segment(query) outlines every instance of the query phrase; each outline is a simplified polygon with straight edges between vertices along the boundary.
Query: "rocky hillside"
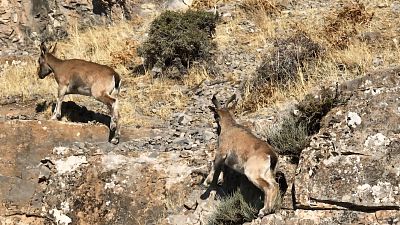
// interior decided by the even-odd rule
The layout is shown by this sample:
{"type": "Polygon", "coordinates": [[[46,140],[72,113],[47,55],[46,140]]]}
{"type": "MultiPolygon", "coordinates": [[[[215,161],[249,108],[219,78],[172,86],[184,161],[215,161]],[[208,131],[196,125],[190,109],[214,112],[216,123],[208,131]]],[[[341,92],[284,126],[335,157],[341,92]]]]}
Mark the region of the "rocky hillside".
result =
{"type": "MultiPolygon", "coordinates": [[[[211,163],[217,145],[216,124],[209,108],[213,93],[226,100],[232,93],[240,93],[246,80],[257,75],[256,71],[263,60],[274,48],[272,34],[288,35],[286,20],[308,22],[327,12],[339,9],[344,3],[337,1],[281,1],[280,11],[261,23],[257,14],[245,10],[251,1],[216,1],[221,17],[214,39],[218,46],[214,53],[215,66],[219,72],[216,76],[206,76],[198,83],[161,81],[120,68],[115,57],[111,63],[123,75],[124,83],[121,94],[123,124],[120,144],[116,145],[108,144],[107,111],[93,100],[67,99],[63,107],[64,121],[49,121],[49,112],[54,99],[49,93],[33,90],[31,95],[2,93],[0,112],[0,225],[23,224],[121,224],[209,224],[230,194],[238,188],[248,203],[257,205],[263,195],[246,178],[227,169],[219,190],[206,200],[201,200],[200,195],[207,189],[203,183],[211,168],[211,163]]],[[[310,136],[310,143],[301,151],[298,161],[281,152],[277,176],[282,195],[281,209],[263,218],[240,218],[234,222],[219,220],[219,224],[400,224],[400,126],[400,68],[395,60],[397,46],[394,38],[399,31],[385,24],[386,20],[396,21],[400,8],[397,0],[383,3],[373,1],[366,4],[369,11],[378,14],[369,21],[370,34],[358,27],[349,34],[351,43],[345,50],[324,46],[332,54],[320,59],[315,71],[312,64],[307,65],[311,75],[328,78],[302,85],[300,89],[311,93],[314,99],[320,99],[323,87],[335,90],[332,80],[338,82],[337,91],[342,101],[326,112],[316,133],[310,136]]],[[[132,29],[117,33],[129,51],[130,42],[143,42],[150,22],[162,8],[186,8],[191,4],[197,8],[213,8],[202,1],[112,1],[17,1],[7,0],[1,2],[0,24],[1,56],[32,55],[37,51],[34,43],[42,39],[67,37],[70,26],[78,19],[81,27],[115,23],[137,17],[145,22],[132,29]]],[[[276,91],[276,104],[260,104],[254,112],[236,111],[237,121],[247,126],[259,137],[267,141],[269,130],[289,115],[297,115],[296,105],[303,99],[298,88],[290,88],[287,94],[276,91]]],[[[52,82],[51,78],[35,86],[38,81],[28,77],[36,71],[25,63],[14,65],[30,74],[19,83],[37,88],[52,82]]],[[[72,44],[60,42],[65,57],[72,44]]],[[[0,79],[8,76],[8,65],[1,67],[0,79]]],[[[319,28],[302,27],[311,34],[319,28]]],[[[238,205],[225,208],[233,211],[238,205]]],[[[137,57],[133,52],[128,57],[137,57]]]]}
{"type": "Polygon", "coordinates": [[[68,37],[68,30],[71,26],[75,26],[79,29],[95,26],[115,23],[119,21],[128,20],[142,13],[152,12],[156,9],[164,7],[161,2],[153,1],[145,1],[125,0],[121,1],[107,0],[95,0],[91,1],[85,0],[72,1],[68,0],[51,0],[29,1],[7,0],[0,3],[0,38],[2,49],[0,52],[0,56],[17,55],[26,55],[35,51],[36,47],[40,41],[50,41],[68,37]]]}

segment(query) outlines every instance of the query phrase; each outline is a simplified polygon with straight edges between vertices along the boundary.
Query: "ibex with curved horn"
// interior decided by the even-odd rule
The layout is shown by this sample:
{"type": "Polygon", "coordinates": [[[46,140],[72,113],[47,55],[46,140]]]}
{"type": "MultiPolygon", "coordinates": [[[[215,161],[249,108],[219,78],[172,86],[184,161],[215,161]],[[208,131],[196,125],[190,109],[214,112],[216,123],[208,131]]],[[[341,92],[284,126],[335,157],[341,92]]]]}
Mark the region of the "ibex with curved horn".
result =
{"type": "Polygon", "coordinates": [[[202,195],[203,199],[207,197],[211,191],[217,187],[218,178],[222,170],[224,164],[229,167],[242,174],[246,175],[251,182],[264,192],[264,206],[259,212],[259,218],[273,211],[276,200],[279,193],[279,186],[275,179],[275,171],[278,160],[278,157],[272,146],[255,136],[246,128],[236,123],[234,119],[229,111],[228,104],[237,98],[235,94],[226,102],[225,107],[221,107],[214,94],[212,101],[215,107],[209,107],[213,112],[218,125],[218,148],[215,155],[212,180],[210,185],[206,192],[202,195]]]}
{"type": "Polygon", "coordinates": [[[61,119],[61,106],[64,96],[68,94],[77,94],[91,96],[103,103],[108,107],[111,113],[110,131],[115,132],[114,137],[112,137],[111,142],[115,144],[119,143],[119,128],[118,119],[119,115],[118,110],[118,96],[121,85],[121,79],[118,73],[108,66],[102,65],[96,63],[78,59],[71,59],[63,60],[54,56],[56,46],[55,44],[50,52],[42,41],[40,47],[41,53],[38,61],[39,65],[38,72],[39,79],[43,79],[52,72],[58,85],[58,92],[57,103],[53,114],[52,119],[61,119]]]}

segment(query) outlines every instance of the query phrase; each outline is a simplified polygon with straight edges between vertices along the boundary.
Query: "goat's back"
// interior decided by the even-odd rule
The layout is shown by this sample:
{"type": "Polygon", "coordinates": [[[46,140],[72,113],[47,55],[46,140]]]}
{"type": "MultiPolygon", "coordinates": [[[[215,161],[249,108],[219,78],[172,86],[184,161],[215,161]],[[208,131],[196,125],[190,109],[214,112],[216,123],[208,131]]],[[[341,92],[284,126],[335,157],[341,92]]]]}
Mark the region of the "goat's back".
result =
{"type": "Polygon", "coordinates": [[[54,72],[59,82],[63,83],[67,83],[70,81],[74,81],[78,80],[79,83],[86,84],[100,83],[109,84],[114,80],[114,87],[118,90],[120,83],[120,76],[110,67],[106,65],[102,65],[97,63],[83,60],[79,59],[68,59],[61,62],[58,66],[54,72]]]}
{"type": "Polygon", "coordinates": [[[221,153],[228,155],[231,154],[235,154],[238,158],[239,162],[245,162],[251,157],[257,157],[261,159],[265,159],[270,158],[271,162],[271,167],[275,168],[278,158],[272,146],[267,143],[254,135],[246,128],[237,124],[230,129],[225,131],[222,131],[219,137],[219,146],[221,153]]]}

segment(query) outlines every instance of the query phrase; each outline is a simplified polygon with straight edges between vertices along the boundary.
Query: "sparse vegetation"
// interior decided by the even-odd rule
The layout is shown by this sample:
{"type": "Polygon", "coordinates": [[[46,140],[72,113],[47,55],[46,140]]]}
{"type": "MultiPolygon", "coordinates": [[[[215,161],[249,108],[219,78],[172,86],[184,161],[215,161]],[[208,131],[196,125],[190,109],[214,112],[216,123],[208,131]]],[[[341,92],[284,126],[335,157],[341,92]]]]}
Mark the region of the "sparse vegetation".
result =
{"type": "Polygon", "coordinates": [[[316,96],[312,94],[306,95],[305,99],[298,104],[297,107],[300,112],[300,121],[303,121],[306,125],[308,135],[312,135],[318,132],[320,128],[320,123],[322,118],[333,108],[341,104],[343,104],[347,101],[341,97],[338,89],[336,87],[336,91],[333,91],[327,88],[323,88],[316,96]]]}
{"type": "Polygon", "coordinates": [[[211,40],[212,34],[215,30],[217,18],[213,13],[202,11],[189,11],[183,13],[179,12],[167,11],[162,14],[152,22],[149,33],[149,37],[138,50],[139,55],[145,58],[145,66],[150,69],[154,67],[160,68],[165,72],[167,77],[176,78],[181,78],[178,74],[184,74],[183,70],[190,67],[191,63],[195,61],[207,60],[210,55],[210,51],[213,47],[211,40]],[[177,69],[179,73],[173,72],[173,69],[177,69]]]}
{"type": "Polygon", "coordinates": [[[265,55],[262,63],[256,72],[256,76],[248,81],[246,88],[252,92],[246,93],[246,97],[243,104],[247,110],[256,110],[260,105],[262,106],[270,102],[268,100],[274,92],[276,88],[289,86],[299,82],[303,83],[308,79],[307,74],[303,72],[303,69],[306,64],[315,60],[323,55],[323,48],[308,37],[306,33],[300,31],[289,37],[290,38],[281,39],[277,39],[274,44],[274,49],[272,53],[265,55]]]}
{"type": "Polygon", "coordinates": [[[246,202],[243,196],[240,192],[241,191],[237,191],[233,193],[233,194],[222,199],[216,208],[216,209],[210,218],[209,217],[208,225],[229,225],[242,224],[246,222],[252,221],[255,217],[258,211],[255,207],[246,202]]]}
{"type": "Polygon", "coordinates": [[[273,146],[277,148],[278,153],[282,155],[288,155],[292,157],[293,162],[297,163],[301,152],[305,147],[307,147],[310,141],[310,136],[318,132],[320,128],[320,124],[323,117],[333,108],[341,104],[345,104],[346,100],[341,96],[337,89],[333,91],[327,88],[323,88],[317,95],[309,94],[296,106],[299,111],[299,116],[290,115],[283,119],[281,123],[270,127],[267,133],[268,139],[273,146]]]}
{"type": "MultiPolygon", "coordinates": [[[[258,200],[254,202],[249,202],[244,196],[244,195],[240,189],[238,189],[231,194],[223,197],[216,207],[213,213],[208,220],[208,225],[237,225],[254,220],[257,216],[258,210],[263,207],[262,199],[258,200]]],[[[277,211],[281,207],[282,203],[282,193],[279,193],[276,198],[274,206],[273,211],[277,211]]]]}
{"type": "Polygon", "coordinates": [[[328,15],[325,19],[327,22],[325,28],[325,37],[331,45],[335,48],[343,49],[348,47],[352,38],[354,38],[358,33],[357,26],[367,25],[373,17],[374,13],[370,13],[366,11],[364,4],[357,1],[355,2],[346,2],[343,7],[339,9],[334,13],[332,15],[328,15]]]}
{"type": "Polygon", "coordinates": [[[240,5],[246,12],[255,13],[259,13],[261,12],[269,15],[278,14],[279,14],[284,7],[280,2],[281,1],[273,0],[244,0],[240,5]]]}
{"type": "Polygon", "coordinates": [[[1,90],[0,93],[0,98],[4,99],[5,98],[15,96],[19,96],[23,100],[33,100],[37,97],[42,95],[45,96],[52,96],[56,89],[56,84],[52,81],[48,79],[44,80],[39,80],[36,73],[37,65],[33,60],[29,60],[25,65],[10,65],[5,67],[1,72],[0,76],[1,80],[0,85],[1,90]]]}
{"type": "Polygon", "coordinates": [[[303,121],[291,115],[282,119],[280,123],[274,125],[268,128],[267,134],[269,143],[275,147],[278,154],[283,155],[288,155],[293,157],[294,161],[298,161],[301,152],[304,148],[308,146],[309,140],[307,124],[303,121]]]}

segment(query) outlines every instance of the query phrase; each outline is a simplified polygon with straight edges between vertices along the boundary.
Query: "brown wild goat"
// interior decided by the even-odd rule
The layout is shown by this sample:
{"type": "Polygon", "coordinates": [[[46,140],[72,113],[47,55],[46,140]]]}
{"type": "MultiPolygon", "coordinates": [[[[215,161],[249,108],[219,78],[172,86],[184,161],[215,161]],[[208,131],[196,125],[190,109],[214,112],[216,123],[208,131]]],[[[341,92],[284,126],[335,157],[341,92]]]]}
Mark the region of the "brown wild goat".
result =
{"type": "Polygon", "coordinates": [[[110,142],[117,144],[119,141],[119,134],[120,136],[118,120],[119,115],[118,110],[118,96],[121,84],[121,78],[113,69],[105,65],[101,65],[96,63],[77,59],[62,60],[54,56],[56,46],[53,47],[50,52],[42,41],[40,47],[41,53],[38,61],[39,65],[38,72],[39,79],[43,79],[52,72],[58,85],[58,92],[57,103],[53,115],[51,119],[61,119],[61,106],[64,96],[68,94],[77,94],[89,96],[92,96],[99,101],[105,104],[111,112],[110,133],[115,133],[110,142]]]}
{"type": "MultiPolygon", "coordinates": [[[[212,101],[215,107],[210,107],[218,124],[218,149],[215,155],[212,179],[210,186],[202,196],[203,199],[207,197],[212,190],[216,189],[219,176],[225,163],[225,165],[242,174],[246,175],[249,180],[256,186],[264,192],[264,207],[259,212],[258,216],[261,217],[273,211],[276,199],[279,192],[279,186],[275,179],[275,170],[278,160],[277,154],[274,152],[273,147],[255,136],[246,128],[236,123],[234,119],[229,111],[228,104],[236,98],[235,94],[226,102],[225,107],[221,107],[214,94],[212,101]]],[[[208,180],[211,179],[209,175],[208,180]]]]}

